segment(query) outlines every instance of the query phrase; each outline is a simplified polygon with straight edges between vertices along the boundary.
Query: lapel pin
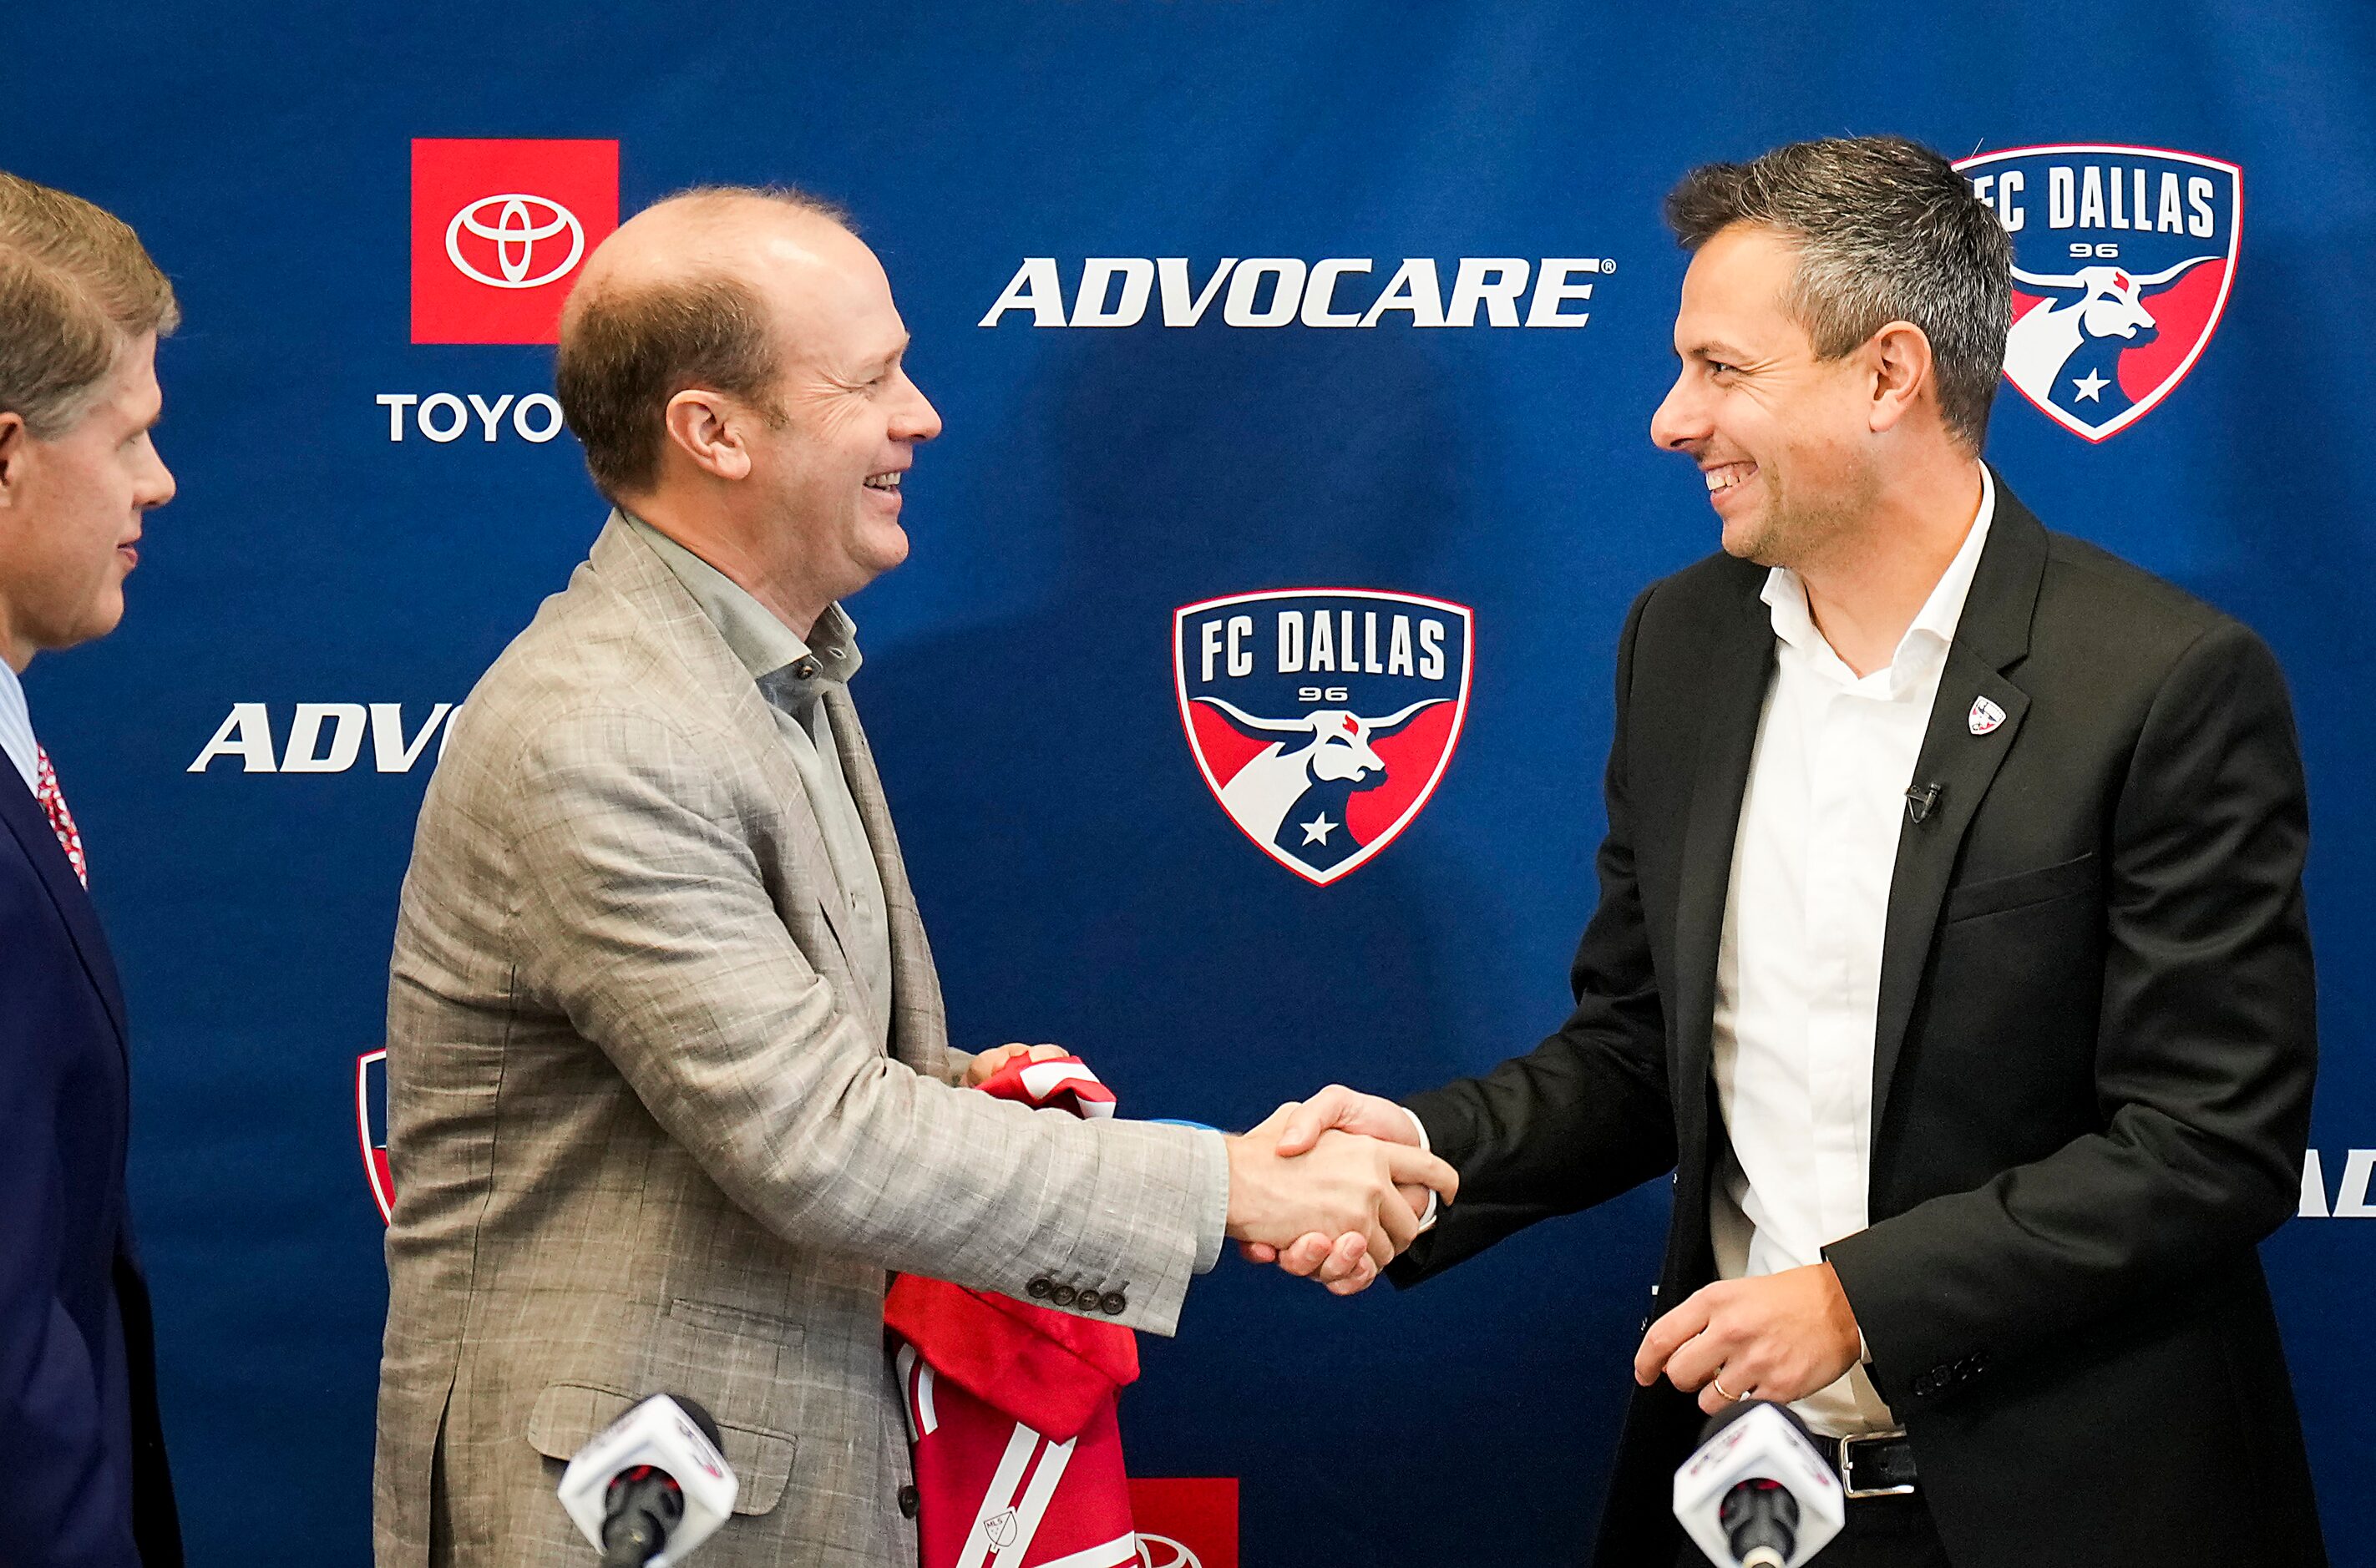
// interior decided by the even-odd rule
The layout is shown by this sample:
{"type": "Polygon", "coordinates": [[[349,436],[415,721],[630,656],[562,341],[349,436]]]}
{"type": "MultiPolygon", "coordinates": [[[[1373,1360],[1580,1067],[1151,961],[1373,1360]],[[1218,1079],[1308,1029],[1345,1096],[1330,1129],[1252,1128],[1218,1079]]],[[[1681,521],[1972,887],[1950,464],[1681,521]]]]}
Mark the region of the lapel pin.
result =
{"type": "Polygon", "coordinates": [[[2006,715],[2003,709],[1985,695],[1976,698],[1967,717],[1968,731],[1975,736],[1986,735],[1995,730],[2005,720],[2006,715]]]}

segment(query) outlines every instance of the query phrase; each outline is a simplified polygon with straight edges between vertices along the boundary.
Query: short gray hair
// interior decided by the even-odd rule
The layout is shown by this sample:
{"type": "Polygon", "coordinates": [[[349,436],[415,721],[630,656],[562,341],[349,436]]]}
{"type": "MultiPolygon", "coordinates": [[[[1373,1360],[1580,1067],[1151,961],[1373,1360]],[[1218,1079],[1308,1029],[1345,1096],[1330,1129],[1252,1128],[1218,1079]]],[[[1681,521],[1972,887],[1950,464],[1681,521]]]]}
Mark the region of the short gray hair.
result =
{"type": "Polygon", "coordinates": [[[1718,232],[1736,223],[1771,229],[1798,242],[1800,260],[1784,305],[1808,332],[1818,357],[1834,360],[1853,351],[1887,323],[1903,319],[1922,330],[1932,349],[1940,409],[1949,429],[1977,454],[1983,445],[2011,322],[2012,242],[1990,208],[1974,196],[1965,178],[1940,154],[1906,137],[1881,136],[1798,142],[1778,147],[1746,163],[1715,163],[1691,170],[1666,198],[1666,218],[1684,249],[1696,251],[1718,232]]]}
{"type": "Polygon", "coordinates": [[[0,412],[17,412],[35,438],[53,440],[79,421],[113,371],[123,346],[149,333],[171,334],[180,316],[171,284],[128,225],[85,199],[0,171],[0,412]]]}

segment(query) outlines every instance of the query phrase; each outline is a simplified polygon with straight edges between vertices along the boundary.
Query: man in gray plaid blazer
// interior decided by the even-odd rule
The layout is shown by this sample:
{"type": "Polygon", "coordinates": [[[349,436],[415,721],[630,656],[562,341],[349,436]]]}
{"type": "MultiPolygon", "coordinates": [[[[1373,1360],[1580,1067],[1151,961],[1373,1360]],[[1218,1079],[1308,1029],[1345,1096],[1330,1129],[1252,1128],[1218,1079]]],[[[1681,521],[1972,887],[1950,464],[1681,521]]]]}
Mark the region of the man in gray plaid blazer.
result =
{"type": "Polygon", "coordinates": [[[390,1151],[397,1190],[374,1483],[378,1568],[526,1568],[591,1560],[552,1495],[564,1459],[645,1394],[687,1394],[716,1415],[742,1492],[704,1564],[911,1568],[917,1558],[904,1428],[881,1336],[886,1270],[926,1274],[1165,1334],[1225,1236],[1279,1245],[1311,1230],[1343,1237],[1327,1276],[1351,1289],[1413,1237],[1427,1186],[1449,1197],[1457,1179],[1431,1155],[1342,1134],[1292,1161],[1273,1153],[1278,1118],[1241,1137],[1129,1122],[1088,1123],[956,1090],[989,1064],[949,1048],[936,975],[875,767],[846,686],[861,658],[840,600],[905,558],[898,478],[941,422],[899,365],[906,337],[879,264],[830,208],[788,193],[700,191],[660,204],[620,229],[591,258],[564,318],[557,389],[597,483],[619,505],[584,564],[472,691],[430,787],[400,906],[389,1003],[390,1151]]]}

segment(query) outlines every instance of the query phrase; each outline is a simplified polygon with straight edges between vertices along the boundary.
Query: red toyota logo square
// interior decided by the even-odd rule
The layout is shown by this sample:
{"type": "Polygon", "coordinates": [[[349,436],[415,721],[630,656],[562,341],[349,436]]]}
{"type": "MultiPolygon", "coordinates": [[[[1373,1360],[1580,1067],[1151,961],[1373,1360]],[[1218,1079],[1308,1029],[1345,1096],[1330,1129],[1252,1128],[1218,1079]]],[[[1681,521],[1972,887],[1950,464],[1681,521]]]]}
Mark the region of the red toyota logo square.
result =
{"type": "Polygon", "coordinates": [[[411,144],[411,341],[415,343],[554,343],[562,304],[588,255],[618,224],[618,143],[614,140],[415,138],[411,144]]]}
{"type": "Polygon", "coordinates": [[[1131,1478],[1129,1483],[1132,1510],[1139,1538],[1141,1568],[1239,1568],[1239,1483],[1236,1478],[1131,1478]]]}

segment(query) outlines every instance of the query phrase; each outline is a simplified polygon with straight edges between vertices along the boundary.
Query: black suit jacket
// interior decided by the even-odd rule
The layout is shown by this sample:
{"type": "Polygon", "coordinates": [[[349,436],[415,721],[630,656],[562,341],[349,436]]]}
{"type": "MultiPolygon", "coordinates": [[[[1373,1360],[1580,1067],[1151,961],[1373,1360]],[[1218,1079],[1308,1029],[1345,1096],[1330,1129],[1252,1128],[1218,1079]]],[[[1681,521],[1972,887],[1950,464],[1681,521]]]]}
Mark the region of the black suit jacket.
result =
{"type": "Polygon", "coordinates": [[[148,1299],[137,1258],[125,1193],[129,1080],[124,1006],[115,969],[94,908],[38,805],[5,758],[0,758],[0,1562],[11,1568],[179,1568],[183,1555],[157,1409],[148,1299]]]}
{"type": "MultiPolygon", "coordinates": [[[[2256,1244],[2295,1209],[2316,1062],[2311,960],[2300,885],[2308,823],[2297,742],[2278,667],[2245,626],[2088,544],[2049,532],[1999,482],[1997,510],[1944,671],[1913,778],[1942,785],[1934,808],[1902,828],[1888,909],[1875,1046],[1869,1229],[1825,1249],[1869,1341],[1872,1381],[1907,1428],[1941,1536],[1958,1568],[2035,1568],[2046,1562],[2288,1565],[2325,1562],[2299,1422],[2256,1244]],[[1966,719],[1982,695],[2006,715],[1990,733],[1973,735],[1966,719]]],[[[1716,959],[1740,811],[1775,649],[1761,567],[1718,555],[1652,586],[1634,604],[1622,636],[1598,903],[1573,966],[1576,1011],[1532,1053],[1408,1101],[1463,1179],[1459,1200],[1390,1272],[1399,1285],[1430,1277],[1537,1219],[1577,1210],[1673,1170],[1674,1213],[1654,1312],[1713,1278],[1707,1202],[1726,1138],[1709,1070],[1716,959]]],[[[1634,1396],[1605,1512],[1598,1561],[1613,1568],[1676,1561],[1669,1485],[1701,1423],[1693,1402],[1663,1382],[1634,1396]]]]}

